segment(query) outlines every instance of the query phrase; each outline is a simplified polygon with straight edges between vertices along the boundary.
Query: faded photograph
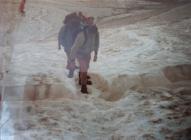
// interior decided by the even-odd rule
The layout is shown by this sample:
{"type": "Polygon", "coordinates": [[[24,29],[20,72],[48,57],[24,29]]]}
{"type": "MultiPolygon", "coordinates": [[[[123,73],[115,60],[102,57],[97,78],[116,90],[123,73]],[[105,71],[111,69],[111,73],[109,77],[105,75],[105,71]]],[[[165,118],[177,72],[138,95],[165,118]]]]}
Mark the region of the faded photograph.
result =
{"type": "Polygon", "coordinates": [[[191,0],[186,0],[0,0],[0,140],[191,140],[191,0]]]}

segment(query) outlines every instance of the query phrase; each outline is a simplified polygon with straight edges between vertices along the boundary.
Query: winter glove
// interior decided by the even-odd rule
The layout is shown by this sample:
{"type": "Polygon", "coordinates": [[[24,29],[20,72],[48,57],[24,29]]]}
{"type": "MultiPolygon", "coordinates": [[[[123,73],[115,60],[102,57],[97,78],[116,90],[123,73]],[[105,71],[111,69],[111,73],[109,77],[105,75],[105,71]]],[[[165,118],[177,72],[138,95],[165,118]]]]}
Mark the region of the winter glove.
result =
{"type": "Polygon", "coordinates": [[[97,55],[94,55],[94,57],[93,61],[96,62],[97,60],[97,55]]]}

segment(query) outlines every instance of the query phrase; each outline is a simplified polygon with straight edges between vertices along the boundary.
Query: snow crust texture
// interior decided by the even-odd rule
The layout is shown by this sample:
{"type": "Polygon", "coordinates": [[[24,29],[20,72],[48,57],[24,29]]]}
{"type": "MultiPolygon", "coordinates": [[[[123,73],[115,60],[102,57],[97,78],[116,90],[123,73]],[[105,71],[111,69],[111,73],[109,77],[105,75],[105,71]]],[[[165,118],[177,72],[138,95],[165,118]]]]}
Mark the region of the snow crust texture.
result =
{"type": "Polygon", "coordinates": [[[187,140],[191,139],[191,33],[191,5],[189,1],[179,1],[129,0],[113,1],[105,0],[89,1],[83,0],[79,1],[59,0],[28,0],[26,4],[26,12],[25,16],[19,15],[17,11],[18,1],[4,0],[0,0],[0,69],[1,73],[0,82],[0,91],[2,98],[0,116],[0,139],[3,140],[118,140],[187,140]],[[91,95],[82,95],[78,83],[78,74],[77,70],[73,79],[67,78],[66,61],[66,57],[63,49],[59,51],[57,44],[57,34],[61,26],[65,15],[73,11],[82,11],[88,16],[95,16],[100,33],[100,50],[97,63],[91,62],[89,73],[92,81],[93,85],[87,87],[91,95]]]}

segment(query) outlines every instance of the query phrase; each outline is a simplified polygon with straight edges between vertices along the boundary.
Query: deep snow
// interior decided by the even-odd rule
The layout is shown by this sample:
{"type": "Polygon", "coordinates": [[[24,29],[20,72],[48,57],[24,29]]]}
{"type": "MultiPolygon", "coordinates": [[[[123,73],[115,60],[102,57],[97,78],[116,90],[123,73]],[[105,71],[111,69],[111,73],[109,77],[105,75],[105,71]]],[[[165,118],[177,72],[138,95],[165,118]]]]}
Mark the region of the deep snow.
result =
{"type": "MultiPolygon", "coordinates": [[[[99,8],[94,11],[90,7],[86,8],[89,3],[79,2],[62,2],[58,0],[52,2],[48,0],[46,4],[39,2],[38,5],[30,0],[27,4],[27,12],[25,17],[21,17],[17,14],[15,29],[12,34],[14,38],[14,47],[12,53],[11,61],[8,68],[8,72],[1,84],[1,88],[4,88],[3,99],[1,110],[1,140],[24,139],[35,140],[40,139],[73,140],[164,140],[186,140],[190,139],[191,115],[190,109],[191,75],[190,57],[191,17],[190,4],[169,5],[165,5],[154,1],[149,8],[149,1],[145,2],[149,9],[140,10],[142,14],[140,17],[140,11],[136,8],[128,13],[123,13],[116,16],[110,14],[113,8],[105,8],[108,3],[102,5],[98,2],[99,8]],[[91,94],[86,96],[81,94],[77,82],[77,71],[74,79],[68,79],[65,67],[66,63],[66,58],[63,50],[59,51],[57,46],[56,35],[62,23],[63,17],[68,11],[68,7],[62,8],[63,4],[74,6],[74,10],[82,8],[98,17],[98,24],[100,28],[101,41],[99,57],[96,63],[91,62],[90,70],[89,71],[94,85],[88,87],[91,94]],[[152,5],[156,5],[161,9],[156,9],[152,5]],[[101,6],[102,13],[99,11],[101,6]]],[[[128,7],[135,6],[131,0],[128,7]]]]}

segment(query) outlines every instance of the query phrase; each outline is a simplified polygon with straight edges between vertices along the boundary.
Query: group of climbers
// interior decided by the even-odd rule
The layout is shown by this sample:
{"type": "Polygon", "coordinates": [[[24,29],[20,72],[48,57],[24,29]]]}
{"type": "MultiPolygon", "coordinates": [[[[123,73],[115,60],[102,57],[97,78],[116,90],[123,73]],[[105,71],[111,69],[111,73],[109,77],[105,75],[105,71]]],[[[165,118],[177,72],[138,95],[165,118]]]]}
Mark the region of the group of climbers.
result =
{"type": "Polygon", "coordinates": [[[94,23],[94,18],[92,17],[87,17],[82,14],[82,12],[77,13],[75,12],[66,16],[63,22],[63,25],[59,32],[58,37],[58,46],[60,50],[62,45],[63,46],[67,57],[67,65],[66,67],[69,71],[68,77],[72,79],[75,69],[79,69],[79,83],[81,86],[81,92],[87,94],[88,92],[87,87],[88,83],[90,86],[92,83],[90,80],[90,76],[87,75],[88,70],[91,57],[91,53],[94,52],[94,56],[93,61],[97,61],[97,57],[99,46],[99,33],[97,27],[94,23]],[[76,59],[79,64],[79,68],[76,64],[76,59]]]}
{"type": "MultiPolygon", "coordinates": [[[[99,46],[99,34],[98,29],[94,22],[94,18],[92,17],[87,17],[81,12],[75,12],[68,14],[63,21],[63,25],[60,30],[58,34],[58,47],[60,50],[62,45],[63,47],[67,57],[67,65],[66,67],[69,71],[68,78],[72,78],[76,69],[79,69],[79,83],[81,86],[81,92],[86,94],[88,93],[87,86],[87,85],[91,85],[92,83],[90,80],[90,76],[87,74],[89,67],[91,57],[91,53],[94,52],[94,56],[93,61],[97,61],[97,57],[99,46]],[[76,65],[76,61],[78,62],[79,66],[76,65]]],[[[22,15],[25,15],[25,6],[26,0],[20,0],[19,11],[22,15]]]]}

